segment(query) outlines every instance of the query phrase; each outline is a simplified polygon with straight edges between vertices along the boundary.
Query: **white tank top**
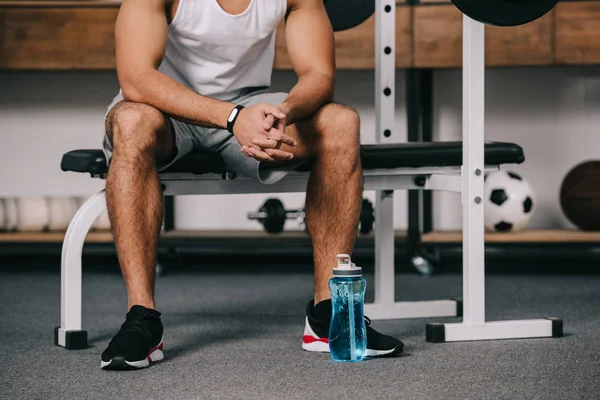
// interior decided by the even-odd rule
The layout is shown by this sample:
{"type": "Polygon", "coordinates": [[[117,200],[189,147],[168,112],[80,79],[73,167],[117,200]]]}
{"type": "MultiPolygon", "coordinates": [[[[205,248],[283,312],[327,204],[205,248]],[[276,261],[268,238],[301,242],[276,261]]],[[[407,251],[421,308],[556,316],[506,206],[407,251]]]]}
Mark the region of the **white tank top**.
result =
{"type": "Polygon", "coordinates": [[[270,86],[275,50],[275,33],[287,10],[287,0],[251,0],[246,10],[240,14],[232,15],[223,10],[216,0],[180,0],[176,13],[169,27],[166,53],[159,70],[202,95],[227,101],[235,99],[245,88],[270,86]]]}

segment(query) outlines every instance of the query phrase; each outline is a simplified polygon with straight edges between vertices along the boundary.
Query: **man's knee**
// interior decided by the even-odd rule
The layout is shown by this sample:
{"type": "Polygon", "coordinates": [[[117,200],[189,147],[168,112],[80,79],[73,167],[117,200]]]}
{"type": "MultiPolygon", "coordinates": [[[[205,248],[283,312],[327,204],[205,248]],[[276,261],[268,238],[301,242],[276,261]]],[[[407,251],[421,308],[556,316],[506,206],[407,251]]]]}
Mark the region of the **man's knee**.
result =
{"type": "Polygon", "coordinates": [[[327,120],[332,125],[340,128],[344,130],[352,131],[357,134],[360,126],[360,118],[357,112],[350,107],[338,103],[326,104],[322,109],[326,122],[327,120]]]}
{"type": "Polygon", "coordinates": [[[322,115],[320,132],[321,148],[323,152],[339,154],[348,159],[354,159],[359,157],[360,149],[360,119],[358,113],[350,107],[339,104],[327,104],[321,111],[322,115]]]}
{"type": "Polygon", "coordinates": [[[106,129],[108,138],[109,138],[114,149],[120,151],[144,152],[148,151],[155,153],[160,141],[159,135],[164,122],[164,117],[161,112],[150,106],[142,104],[123,101],[114,106],[107,117],[107,124],[106,129]]]}

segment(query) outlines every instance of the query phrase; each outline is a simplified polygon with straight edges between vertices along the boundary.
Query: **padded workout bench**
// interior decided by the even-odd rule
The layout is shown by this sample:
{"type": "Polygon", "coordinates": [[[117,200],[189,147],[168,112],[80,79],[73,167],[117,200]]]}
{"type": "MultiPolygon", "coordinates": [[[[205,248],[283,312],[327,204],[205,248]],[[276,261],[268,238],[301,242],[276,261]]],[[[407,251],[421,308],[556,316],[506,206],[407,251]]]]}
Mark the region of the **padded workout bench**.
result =
{"type": "MultiPolygon", "coordinates": [[[[375,220],[376,266],[374,284],[375,290],[375,303],[366,305],[365,312],[373,319],[438,317],[462,315],[462,302],[457,300],[443,300],[408,302],[395,302],[394,267],[393,191],[412,189],[441,190],[460,192],[463,184],[461,178],[462,142],[394,144],[364,145],[360,148],[365,180],[365,190],[376,190],[379,194],[375,220]]],[[[196,153],[183,158],[160,174],[164,195],[208,195],[212,194],[304,192],[307,184],[309,163],[292,172],[276,184],[265,186],[250,178],[235,176],[223,168],[223,163],[218,155],[207,153],[196,153]]],[[[81,332],[81,257],[85,238],[95,219],[106,209],[105,195],[103,190],[89,199],[76,214],[67,231],[62,252],[62,270],[61,327],[58,332],[58,344],[70,348],[76,343],[84,344],[85,340],[76,336],[86,334],[81,332]]],[[[104,179],[108,171],[102,150],[74,150],[64,155],[61,164],[62,170],[89,174],[93,177],[104,179]]],[[[496,170],[499,165],[520,163],[524,161],[523,151],[518,145],[509,143],[490,143],[485,146],[486,170],[496,170]]]]}
{"type": "MultiPolygon", "coordinates": [[[[375,221],[375,276],[372,284],[375,291],[375,302],[365,305],[365,313],[373,319],[424,318],[462,316],[462,323],[433,323],[426,326],[426,339],[434,342],[562,336],[562,320],[554,318],[489,322],[485,318],[485,289],[483,184],[485,171],[498,169],[501,164],[523,163],[524,155],[519,145],[508,143],[484,143],[484,25],[465,16],[463,20],[463,142],[413,143],[398,144],[391,133],[394,123],[395,106],[391,88],[395,88],[394,48],[395,44],[395,4],[378,1],[376,12],[376,136],[378,144],[362,146],[361,155],[365,178],[365,190],[376,190],[375,221]],[[463,300],[395,301],[393,201],[394,191],[407,189],[440,190],[462,193],[463,230],[463,300]]],[[[235,176],[224,169],[222,161],[214,154],[194,154],[184,158],[160,175],[165,195],[301,192],[305,191],[308,177],[307,167],[292,172],[284,179],[273,185],[265,186],[249,178],[235,176]]],[[[55,344],[70,349],[87,347],[87,332],[82,330],[82,250],[86,236],[93,222],[106,208],[104,190],[89,199],[76,214],[69,226],[63,243],[61,273],[61,325],[55,329],[55,344]]],[[[61,164],[62,170],[89,174],[102,180],[107,174],[106,161],[101,150],[75,150],[64,155],[61,164]]]]}

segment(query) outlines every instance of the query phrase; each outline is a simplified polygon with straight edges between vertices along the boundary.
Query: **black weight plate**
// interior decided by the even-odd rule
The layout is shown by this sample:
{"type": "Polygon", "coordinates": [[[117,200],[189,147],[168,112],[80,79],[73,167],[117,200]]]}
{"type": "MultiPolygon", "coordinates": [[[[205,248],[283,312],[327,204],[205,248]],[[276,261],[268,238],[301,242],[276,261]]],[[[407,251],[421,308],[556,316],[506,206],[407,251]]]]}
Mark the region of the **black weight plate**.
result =
{"type": "Polygon", "coordinates": [[[275,198],[272,198],[267,200],[261,208],[260,211],[267,213],[267,218],[262,221],[264,227],[267,232],[272,233],[281,233],[285,224],[286,220],[286,211],[283,204],[280,200],[275,198]]]}
{"type": "Polygon", "coordinates": [[[325,0],[324,4],[334,31],[340,31],[352,28],[360,24],[369,18],[375,11],[375,0],[325,0]]]}
{"type": "Polygon", "coordinates": [[[500,26],[516,26],[526,24],[535,20],[543,16],[555,7],[559,0],[452,0],[453,4],[462,12],[466,15],[475,20],[489,25],[500,26]]]}

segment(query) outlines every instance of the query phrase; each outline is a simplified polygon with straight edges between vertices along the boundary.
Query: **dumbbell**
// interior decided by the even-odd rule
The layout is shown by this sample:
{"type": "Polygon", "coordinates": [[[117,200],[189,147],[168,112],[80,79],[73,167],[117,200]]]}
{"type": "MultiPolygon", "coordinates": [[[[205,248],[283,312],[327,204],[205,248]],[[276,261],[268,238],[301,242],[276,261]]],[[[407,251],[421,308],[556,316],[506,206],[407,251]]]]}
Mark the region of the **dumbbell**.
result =
{"type": "MultiPolygon", "coordinates": [[[[304,210],[286,210],[283,204],[279,199],[271,198],[266,201],[260,208],[258,212],[249,212],[247,217],[251,220],[258,220],[263,226],[266,231],[270,233],[281,233],[287,219],[297,219],[303,226],[305,215],[304,210]]],[[[361,234],[367,234],[372,231],[375,219],[373,204],[367,199],[363,199],[361,209],[359,230],[361,234]]]]}
{"type": "Polygon", "coordinates": [[[268,233],[281,233],[287,219],[299,219],[302,224],[304,220],[304,210],[286,210],[282,202],[279,199],[271,198],[266,200],[257,212],[251,212],[247,214],[249,220],[258,220],[263,226],[268,233]]]}

